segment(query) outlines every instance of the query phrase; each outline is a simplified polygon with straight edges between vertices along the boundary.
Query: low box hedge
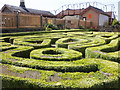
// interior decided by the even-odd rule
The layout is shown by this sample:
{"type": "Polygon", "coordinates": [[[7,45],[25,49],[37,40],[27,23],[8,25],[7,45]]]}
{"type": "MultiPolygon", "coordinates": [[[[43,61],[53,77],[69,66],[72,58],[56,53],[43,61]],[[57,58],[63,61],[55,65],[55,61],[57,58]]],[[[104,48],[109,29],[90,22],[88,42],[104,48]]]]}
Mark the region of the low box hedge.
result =
{"type": "Polygon", "coordinates": [[[70,44],[68,45],[68,49],[72,49],[77,51],[82,52],[83,56],[85,56],[85,52],[86,48],[91,47],[102,45],[104,45],[106,43],[105,40],[97,38],[92,38],[88,37],[90,38],[87,37],[83,39],[84,41],[84,39],[89,41],[81,43],[74,44],[70,44]]]}
{"type": "MultiPolygon", "coordinates": [[[[89,59],[84,59],[72,62],[72,63],[76,63],[76,68],[78,64],[80,68],[80,64],[85,70],[85,66],[87,70],[86,64],[87,65],[93,64],[97,66],[98,70],[96,71],[92,71],[92,70],[86,73],[86,72],[81,71],[71,72],[67,72],[63,73],[54,71],[47,71],[50,69],[43,70],[39,70],[22,67],[14,66],[5,64],[1,64],[4,66],[8,66],[7,71],[0,74],[1,78],[2,76],[3,86],[5,88],[119,88],[118,83],[119,82],[118,75],[118,63],[112,62],[105,60],[100,59],[88,58],[89,59]],[[37,76],[32,74],[32,78],[31,79],[28,73],[26,77],[24,77],[18,76],[25,73],[25,71],[29,71],[40,72],[40,78],[34,78],[37,76]],[[58,80],[54,80],[55,78],[59,78],[58,80]],[[5,74],[10,71],[11,71],[11,73],[5,74]],[[12,74],[11,76],[12,71],[15,74],[12,74]],[[17,73],[19,74],[16,74],[17,73]]],[[[93,66],[88,66],[91,67],[93,66]]],[[[54,66],[56,66],[55,64],[54,66]]],[[[66,66],[68,66],[67,64],[66,66]]],[[[72,67],[71,69],[73,69],[72,67]]],[[[52,65],[52,62],[51,63],[52,65]]],[[[38,64],[39,66],[39,63],[38,64]]],[[[62,69],[62,66],[61,67],[62,69]]],[[[38,73],[37,74],[38,76],[38,73]]]]}
{"type": "MultiPolygon", "coordinates": [[[[67,51],[66,57],[71,58],[72,55],[76,57],[75,55],[71,54],[67,56],[68,53],[71,53],[71,50],[65,49],[63,47],[61,52],[59,52],[59,50],[54,52],[55,48],[52,51],[49,45],[54,44],[59,38],[63,38],[82,39],[83,42],[79,43],[78,44],[78,48],[74,48],[77,50],[79,48],[85,47],[86,48],[81,50],[79,51],[83,53],[84,53],[84,49],[88,50],[93,47],[88,46],[91,45],[99,45],[105,47],[104,43],[105,44],[107,45],[107,48],[100,49],[102,53],[107,53],[110,57],[112,56],[114,52],[114,57],[118,59],[117,54],[119,53],[118,48],[119,41],[110,39],[108,40],[112,40],[111,44],[106,44],[106,37],[102,39],[100,38],[96,38],[97,36],[98,35],[106,33],[107,34],[112,33],[111,37],[115,35],[115,33],[111,32],[81,32],[86,36],[84,37],[80,37],[79,34],[79,38],[74,35],[78,34],[82,33],[78,31],[81,31],[76,29],[77,33],[72,30],[67,30],[59,31],[55,30],[57,31],[43,32],[31,32],[4,34],[3,36],[5,37],[0,38],[1,43],[2,42],[8,43],[11,45],[6,45],[2,47],[6,49],[0,53],[2,55],[2,59],[0,62],[0,66],[6,71],[0,72],[0,77],[2,77],[3,84],[3,88],[27,88],[31,89],[38,88],[47,88],[45,89],[54,88],[72,88],[89,88],[87,89],[96,88],[115,88],[119,89],[120,85],[118,85],[120,81],[118,62],[112,62],[116,60],[109,61],[109,59],[107,56],[103,56],[107,58],[102,59],[98,58],[94,58],[94,57],[90,58],[86,56],[85,58],[82,57],[81,59],[77,58],[74,59],[69,61],[61,60],[54,58],[54,60],[50,61],[50,56],[56,56],[66,51],[67,51]],[[48,57],[45,59],[36,59],[30,58],[30,54],[31,52],[38,53],[37,56],[38,58],[39,52],[34,52],[37,50],[43,50],[42,53],[48,57]],[[28,43],[25,45],[11,44],[7,41],[11,40],[11,39],[24,41],[22,43],[26,40],[25,43],[28,43]],[[43,43],[47,43],[47,46],[43,47],[39,47],[35,48],[35,42],[37,41],[38,42],[42,40],[46,41],[43,43]],[[3,42],[4,38],[10,38],[5,41],[4,40],[3,42]],[[50,50],[47,50],[49,46],[50,50]],[[29,45],[29,44],[33,44],[34,45],[29,45]],[[42,48],[43,49],[38,49],[38,48],[42,48]],[[45,39],[49,39],[48,41],[45,39]],[[52,53],[53,55],[50,54],[52,53]],[[6,69],[4,68],[7,67],[6,69]]],[[[97,53],[92,53],[92,51],[89,51],[87,52],[92,54],[90,55],[96,55],[97,57],[97,53]]],[[[117,38],[117,36],[114,37],[117,38]]]]}
{"type": "Polygon", "coordinates": [[[33,48],[38,48],[49,47],[51,44],[51,39],[42,39],[38,37],[39,38],[30,38],[26,39],[24,38],[20,39],[22,38],[16,39],[15,39],[13,44],[18,45],[31,46],[35,47],[33,48]]]}
{"type": "Polygon", "coordinates": [[[56,41],[56,47],[59,48],[57,47],[62,48],[68,48],[68,45],[72,45],[77,44],[86,43],[90,41],[91,40],[81,37],[69,37],[67,38],[62,38],[56,41]]]}
{"type": "Polygon", "coordinates": [[[120,60],[119,53],[120,53],[119,49],[120,43],[120,38],[116,38],[118,39],[113,40],[108,44],[101,46],[94,47],[88,48],[87,48],[85,52],[86,56],[86,58],[102,58],[108,60],[119,62],[120,60]]]}
{"type": "Polygon", "coordinates": [[[48,60],[50,60],[57,61],[55,60],[60,61],[66,61],[77,60],[81,58],[82,58],[82,53],[72,50],[61,48],[45,48],[41,49],[34,50],[30,53],[30,57],[33,59],[48,60]]]}

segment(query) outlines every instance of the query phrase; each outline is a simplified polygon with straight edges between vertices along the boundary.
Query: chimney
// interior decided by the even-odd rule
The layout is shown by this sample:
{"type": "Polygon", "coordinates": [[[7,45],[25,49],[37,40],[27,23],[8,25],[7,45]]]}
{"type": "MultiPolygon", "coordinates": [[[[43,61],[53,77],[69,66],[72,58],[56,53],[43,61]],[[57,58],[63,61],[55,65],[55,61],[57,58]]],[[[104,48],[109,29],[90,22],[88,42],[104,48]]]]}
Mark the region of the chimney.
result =
{"type": "Polygon", "coordinates": [[[20,7],[21,7],[25,8],[25,4],[24,0],[20,0],[20,7]]]}

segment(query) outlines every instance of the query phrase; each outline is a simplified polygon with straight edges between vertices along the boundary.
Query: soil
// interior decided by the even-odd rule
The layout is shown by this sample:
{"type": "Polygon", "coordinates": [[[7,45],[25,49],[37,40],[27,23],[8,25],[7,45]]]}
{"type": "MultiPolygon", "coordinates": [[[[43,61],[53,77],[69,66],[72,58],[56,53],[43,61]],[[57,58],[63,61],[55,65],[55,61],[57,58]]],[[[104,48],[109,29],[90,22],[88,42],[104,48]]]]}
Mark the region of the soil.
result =
{"type": "Polygon", "coordinates": [[[52,82],[61,80],[62,78],[58,76],[57,72],[56,74],[53,75],[49,77],[50,78],[46,81],[48,82],[52,82]]]}
{"type": "Polygon", "coordinates": [[[17,77],[26,78],[39,79],[40,79],[41,74],[39,73],[41,72],[33,71],[29,70],[22,73],[16,72],[9,70],[9,67],[5,66],[0,66],[1,69],[2,67],[2,74],[4,74],[17,77]]]}
{"type": "Polygon", "coordinates": [[[97,31],[104,32],[120,32],[120,26],[106,26],[102,27],[99,27],[97,31]]]}

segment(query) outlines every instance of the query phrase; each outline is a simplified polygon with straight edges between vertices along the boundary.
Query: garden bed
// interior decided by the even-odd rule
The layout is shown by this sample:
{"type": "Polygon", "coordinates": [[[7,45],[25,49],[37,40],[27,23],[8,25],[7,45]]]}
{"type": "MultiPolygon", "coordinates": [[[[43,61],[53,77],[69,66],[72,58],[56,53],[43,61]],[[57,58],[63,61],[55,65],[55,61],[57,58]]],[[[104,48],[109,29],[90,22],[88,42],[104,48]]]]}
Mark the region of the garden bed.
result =
{"type": "Polygon", "coordinates": [[[3,34],[3,37],[0,37],[0,42],[2,46],[0,54],[2,55],[2,59],[0,62],[0,66],[3,70],[4,71],[0,72],[0,77],[2,77],[3,84],[3,88],[48,88],[46,89],[53,88],[89,88],[87,89],[94,88],[120,88],[118,84],[120,76],[119,77],[118,68],[120,58],[118,54],[120,49],[120,37],[119,39],[120,33],[116,32],[81,32],[81,30],[55,30],[57,31],[45,32],[36,32],[38,31],[32,32],[24,32],[3,34]]]}

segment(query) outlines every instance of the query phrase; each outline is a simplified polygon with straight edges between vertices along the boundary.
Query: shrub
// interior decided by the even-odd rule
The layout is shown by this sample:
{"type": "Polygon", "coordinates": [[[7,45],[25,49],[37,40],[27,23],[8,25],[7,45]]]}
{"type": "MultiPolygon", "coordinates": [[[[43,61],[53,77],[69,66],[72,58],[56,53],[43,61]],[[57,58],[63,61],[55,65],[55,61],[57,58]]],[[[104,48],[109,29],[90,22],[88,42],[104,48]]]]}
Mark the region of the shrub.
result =
{"type": "Polygon", "coordinates": [[[45,60],[60,61],[66,61],[77,60],[81,58],[82,58],[82,54],[79,52],[72,50],[70,50],[62,48],[43,48],[45,49],[40,49],[34,50],[31,52],[30,57],[33,59],[45,60]]]}
{"type": "Polygon", "coordinates": [[[33,48],[38,48],[49,47],[51,43],[51,39],[42,39],[39,37],[33,38],[35,37],[31,38],[33,37],[29,38],[26,38],[25,37],[21,38],[18,38],[14,39],[14,44],[17,45],[31,46],[35,47],[33,48]]]}
{"type": "Polygon", "coordinates": [[[118,19],[114,19],[112,23],[112,26],[119,25],[120,25],[120,23],[116,20],[118,19]]]}
{"type": "Polygon", "coordinates": [[[119,50],[118,52],[119,48],[118,46],[120,46],[120,40],[119,42],[120,38],[118,39],[112,40],[109,44],[101,46],[89,48],[87,48],[85,54],[86,54],[86,58],[102,58],[108,60],[119,62],[120,60],[120,58],[118,54],[119,54],[119,50]]]}
{"type": "Polygon", "coordinates": [[[58,30],[58,27],[56,25],[52,24],[45,24],[44,27],[46,31],[57,30],[58,30]]]}
{"type": "Polygon", "coordinates": [[[0,53],[2,56],[2,60],[0,60],[0,68],[2,68],[2,72],[0,72],[0,77],[2,77],[3,87],[4,88],[47,88],[45,89],[54,88],[89,88],[87,89],[96,88],[120,88],[120,85],[118,85],[120,78],[118,71],[119,67],[118,68],[118,63],[120,59],[118,55],[120,43],[118,38],[120,35],[117,31],[116,33],[110,32],[79,32],[84,30],[73,29],[75,30],[70,29],[72,30],[58,30],[38,32],[31,32],[17,33],[3,34],[4,37],[0,37],[0,41],[2,44],[2,51],[0,53]],[[67,45],[69,49],[61,48],[51,48],[51,44],[55,44],[58,39],[62,39],[63,47],[67,45]],[[8,41],[14,39],[13,44],[8,41]],[[84,54],[85,52],[86,57],[82,57],[82,53],[84,54]],[[41,59],[41,55],[43,56],[41,59]],[[73,43],[75,44],[70,44],[73,43]],[[70,50],[73,49],[75,50],[70,50]],[[77,50],[79,51],[74,51],[77,50]]]}
{"type": "MultiPolygon", "coordinates": [[[[62,65],[55,63],[57,64],[51,62],[51,67],[54,67],[54,69],[65,69],[69,71],[75,71],[74,73],[72,72],[68,72],[62,73],[54,71],[43,70],[39,70],[27,68],[18,67],[10,65],[4,64],[2,64],[2,67],[8,67],[6,71],[1,74],[0,75],[2,78],[4,88],[119,88],[118,83],[118,63],[108,61],[100,59],[93,59],[87,58],[89,59],[84,59],[72,62],[70,63],[74,63],[73,65],[65,64],[64,68],[62,65]],[[27,76],[25,77],[27,78],[20,77],[19,75],[23,74],[27,71],[31,72],[32,75],[32,78],[30,78],[31,75],[27,76]],[[36,78],[35,72],[39,72],[36,74],[39,75],[40,73],[40,78],[36,78]],[[10,73],[6,74],[4,74],[10,71],[11,73],[14,72],[14,74],[10,75],[10,73]],[[58,76],[59,80],[52,81],[55,77],[56,79],[58,76]],[[90,73],[83,72],[87,70],[90,73]],[[82,72],[78,72],[78,71],[82,71],[82,72]],[[33,72],[34,74],[34,75],[32,74],[33,72]]],[[[39,67],[41,62],[39,62],[35,60],[35,61],[31,61],[34,62],[36,61],[36,64],[39,67]]],[[[22,64],[23,62],[25,60],[22,60],[22,64]]],[[[31,65],[35,65],[35,62],[34,64],[31,65]]],[[[28,62],[27,62],[28,64],[30,63],[28,62]]],[[[41,64],[42,66],[43,64],[43,63],[41,64]]],[[[48,67],[50,67],[49,64],[48,67]]],[[[1,63],[0,65],[1,67],[1,63]]]]}

